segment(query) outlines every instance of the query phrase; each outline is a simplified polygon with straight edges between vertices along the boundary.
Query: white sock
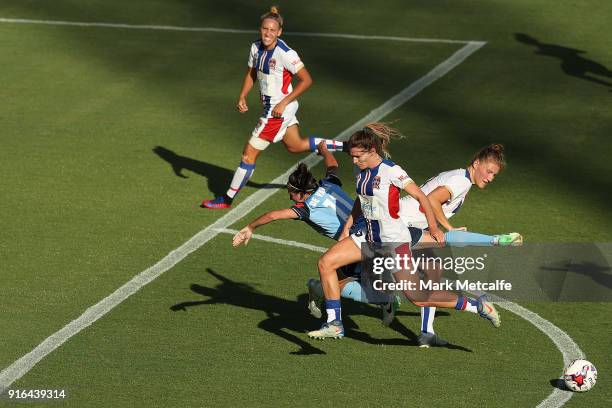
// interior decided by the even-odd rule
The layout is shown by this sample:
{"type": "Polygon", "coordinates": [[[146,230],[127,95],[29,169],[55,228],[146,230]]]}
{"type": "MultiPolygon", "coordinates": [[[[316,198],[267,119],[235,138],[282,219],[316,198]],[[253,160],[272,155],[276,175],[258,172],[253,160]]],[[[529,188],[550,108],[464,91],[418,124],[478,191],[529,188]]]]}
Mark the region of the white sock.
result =
{"type": "Polygon", "coordinates": [[[229,188],[226,193],[230,198],[234,198],[236,194],[240,191],[248,181],[252,175],[255,168],[255,164],[248,164],[241,161],[239,166],[236,170],[229,188]]]}
{"type": "Polygon", "coordinates": [[[436,307],[421,307],[421,318],[422,320],[421,331],[424,332],[435,334],[433,327],[433,323],[435,315],[436,307]]]}

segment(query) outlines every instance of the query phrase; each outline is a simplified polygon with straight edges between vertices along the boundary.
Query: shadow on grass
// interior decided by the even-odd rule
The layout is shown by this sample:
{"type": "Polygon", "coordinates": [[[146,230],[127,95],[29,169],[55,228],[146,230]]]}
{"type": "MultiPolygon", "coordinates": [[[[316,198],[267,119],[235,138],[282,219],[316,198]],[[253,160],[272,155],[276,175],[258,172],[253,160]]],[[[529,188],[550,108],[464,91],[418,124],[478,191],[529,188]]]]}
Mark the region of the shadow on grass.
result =
{"type": "MultiPolygon", "coordinates": [[[[172,151],[161,146],[156,146],[153,150],[154,153],[170,164],[176,176],[183,178],[189,178],[182,171],[187,170],[202,176],[208,180],[208,189],[216,196],[222,195],[227,191],[234,173],[234,171],[218,166],[183,156],[181,156],[172,151]]],[[[248,181],[247,186],[258,188],[284,188],[285,184],[264,184],[248,181]]]]}
{"type": "Polygon", "coordinates": [[[612,91],[612,83],[600,78],[612,79],[612,72],[602,64],[582,56],[579,54],[586,54],[586,51],[575,49],[554,44],[544,43],[535,38],[523,33],[516,33],[514,37],[518,41],[524,44],[538,48],[535,54],[556,58],[560,60],[562,70],[565,74],[597,84],[607,87],[612,91]]]}
{"type": "MultiPolygon", "coordinates": [[[[265,312],[267,317],[258,324],[259,328],[282,338],[297,345],[300,349],[289,354],[298,355],[327,354],[322,350],[308,343],[305,333],[306,328],[313,328],[318,324],[306,312],[307,294],[300,295],[295,302],[260,292],[249,284],[234,281],[208,268],[207,272],[217,279],[220,283],[214,288],[205,287],[197,284],[191,284],[191,290],[197,294],[209,298],[205,300],[181,302],[170,307],[171,311],[185,311],[191,307],[212,304],[227,304],[253,310],[259,310],[265,312]]],[[[345,309],[347,313],[344,322],[346,336],[369,344],[384,345],[417,346],[417,335],[407,328],[396,319],[390,327],[404,337],[392,339],[378,339],[358,330],[359,326],[351,319],[350,315],[360,314],[380,319],[380,309],[364,304],[347,301],[345,309]]],[[[472,350],[458,346],[450,345],[446,348],[468,351],[472,350]]],[[[419,313],[399,312],[399,315],[419,316],[419,313]]],[[[438,316],[448,316],[448,313],[441,312],[438,316]]]]}
{"type": "Polygon", "coordinates": [[[558,378],[554,378],[550,380],[550,382],[551,386],[560,390],[565,391],[572,391],[568,389],[563,379],[558,378]]]}

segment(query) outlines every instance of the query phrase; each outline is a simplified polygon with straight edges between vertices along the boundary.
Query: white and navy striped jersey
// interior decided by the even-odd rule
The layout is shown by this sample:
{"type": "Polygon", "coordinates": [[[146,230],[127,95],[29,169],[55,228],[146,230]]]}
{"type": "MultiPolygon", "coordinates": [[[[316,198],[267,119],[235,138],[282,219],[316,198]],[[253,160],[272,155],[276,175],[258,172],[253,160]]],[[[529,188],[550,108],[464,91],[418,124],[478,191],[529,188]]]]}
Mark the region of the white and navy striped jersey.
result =
{"type": "Polygon", "coordinates": [[[400,194],[407,184],[413,181],[402,168],[389,160],[383,160],[376,168],[362,170],[357,177],[356,188],[367,227],[366,240],[370,242],[410,242],[410,233],[399,216],[400,204],[400,194]]]}
{"type": "MultiPolygon", "coordinates": [[[[449,219],[458,212],[464,201],[472,185],[472,183],[469,172],[464,168],[443,172],[436,176],[431,178],[420,187],[427,196],[438,187],[443,186],[447,188],[451,196],[449,200],[442,204],[442,209],[446,217],[449,219]]],[[[423,229],[429,227],[424,212],[418,201],[408,196],[401,199],[400,206],[400,216],[406,225],[423,229]]]]}
{"type": "Polygon", "coordinates": [[[337,240],[351,212],[353,205],[353,201],[347,193],[342,190],[341,186],[341,182],[335,174],[330,173],[323,179],[319,181],[319,187],[302,203],[298,203],[292,207],[293,211],[298,215],[298,219],[306,222],[314,229],[321,234],[333,239],[337,240]]]}
{"type": "Polygon", "coordinates": [[[304,65],[297,53],[293,50],[282,40],[278,39],[274,50],[267,50],[260,40],[256,41],[252,44],[248,62],[248,67],[257,69],[257,78],[259,85],[264,111],[262,117],[266,117],[272,108],[287,95],[292,92],[292,88],[291,81],[293,77],[304,65]]]}

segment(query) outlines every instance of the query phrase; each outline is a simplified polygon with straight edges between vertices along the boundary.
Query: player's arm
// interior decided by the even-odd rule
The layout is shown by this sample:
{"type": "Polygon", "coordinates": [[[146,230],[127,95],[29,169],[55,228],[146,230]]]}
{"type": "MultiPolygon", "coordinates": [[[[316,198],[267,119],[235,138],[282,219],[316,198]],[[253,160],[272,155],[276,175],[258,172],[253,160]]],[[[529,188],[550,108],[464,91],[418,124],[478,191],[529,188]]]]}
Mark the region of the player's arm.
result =
{"type": "Polygon", "coordinates": [[[328,150],[326,142],[323,139],[317,146],[319,154],[324,158],[324,162],[326,169],[326,176],[329,176],[330,174],[337,175],[338,163],[333,154],[328,150]]]}
{"type": "Polygon", "coordinates": [[[298,214],[290,208],[288,209],[276,210],[266,213],[253,221],[238,232],[233,239],[232,245],[236,247],[243,243],[247,245],[255,229],[261,226],[277,220],[290,219],[298,219],[298,214]]]}
{"type": "Polygon", "coordinates": [[[296,85],[293,89],[291,93],[284,97],[274,108],[272,112],[272,117],[281,117],[284,110],[289,103],[296,99],[309,88],[312,84],[312,79],[309,73],[305,67],[300,68],[295,75],[298,81],[296,85]]]}
{"type": "Polygon", "coordinates": [[[351,213],[348,217],[346,222],[340,235],[338,239],[339,241],[349,236],[349,232],[355,220],[359,219],[363,214],[361,209],[360,200],[357,196],[354,202],[353,209],[352,207],[351,213]]]}
{"type": "Polygon", "coordinates": [[[248,106],[246,100],[248,94],[254,85],[255,81],[257,77],[257,73],[256,68],[248,67],[239,96],[237,104],[237,107],[240,113],[248,112],[248,106]]]}
{"type": "Polygon", "coordinates": [[[429,231],[432,237],[441,244],[444,243],[444,235],[438,226],[434,212],[428,198],[417,184],[411,181],[403,188],[408,194],[419,202],[424,211],[424,213],[428,223],[429,231]]]}
{"type": "Polygon", "coordinates": [[[448,219],[443,212],[442,205],[447,202],[451,199],[451,193],[447,187],[443,186],[439,186],[431,192],[427,197],[434,213],[436,219],[438,223],[448,231],[455,230],[467,230],[463,227],[456,228],[451,225],[448,219]]]}

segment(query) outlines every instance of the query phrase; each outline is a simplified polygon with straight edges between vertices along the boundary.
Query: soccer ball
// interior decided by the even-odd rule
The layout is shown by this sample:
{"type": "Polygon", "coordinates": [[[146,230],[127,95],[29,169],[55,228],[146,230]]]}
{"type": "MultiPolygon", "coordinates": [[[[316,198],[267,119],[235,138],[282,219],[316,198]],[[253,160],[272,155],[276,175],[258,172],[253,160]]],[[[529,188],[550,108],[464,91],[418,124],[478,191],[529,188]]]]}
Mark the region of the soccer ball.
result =
{"type": "Polygon", "coordinates": [[[595,366],[589,361],[582,359],[573,360],[566,368],[565,367],[563,378],[568,388],[575,392],[585,392],[590,390],[596,384],[597,376],[597,371],[595,366]]]}

